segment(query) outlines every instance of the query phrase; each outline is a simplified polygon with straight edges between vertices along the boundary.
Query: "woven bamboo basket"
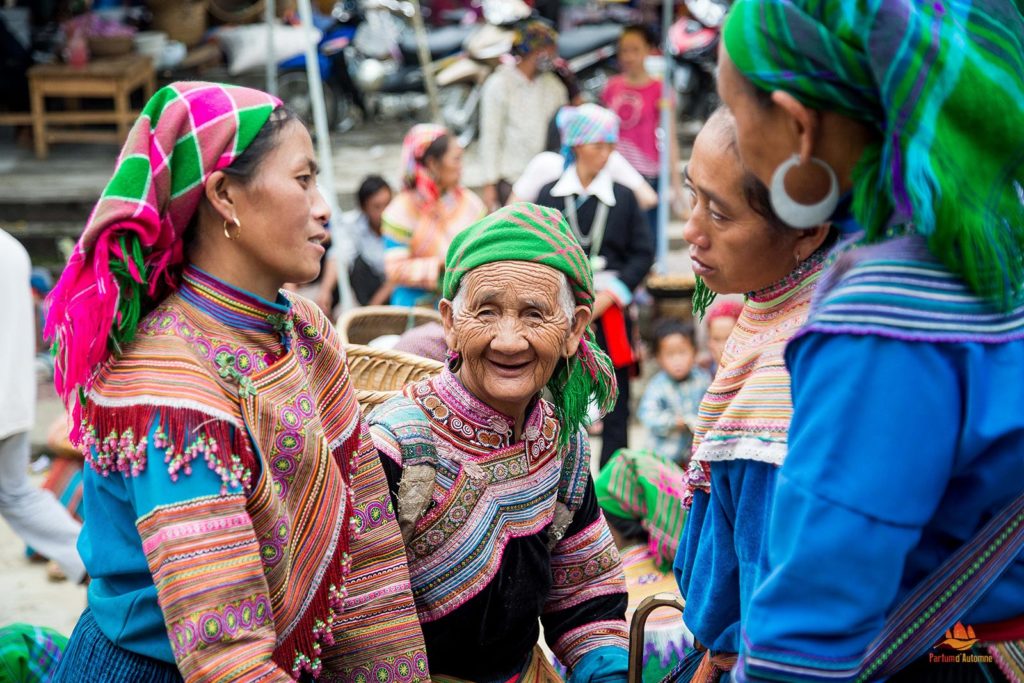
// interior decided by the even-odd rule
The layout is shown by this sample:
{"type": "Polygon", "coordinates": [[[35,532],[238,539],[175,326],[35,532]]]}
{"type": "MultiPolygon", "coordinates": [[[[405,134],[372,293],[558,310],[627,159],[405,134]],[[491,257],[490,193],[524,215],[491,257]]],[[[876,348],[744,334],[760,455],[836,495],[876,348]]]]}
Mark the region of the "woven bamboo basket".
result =
{"type": "Polygon", "coordinates": [[[202,39],[207,27],[207,0],[168,2],[164,0],[149,0],[148,4],[152,12],[152,29],[165,32],[170,39],[179,41],[190,47],[199,43],[202,39]]]}
{"type": "Polygon", "coordinates": [[[439,374],[443,368],[443,364],[437,361],[397,351],[373,348],[365,345],[347,343],[345,347],[350,377],[354,386],[358,403],[367,411],[394,396],[398,395],[403,387],[407,384],[439,374]]]}
{"type": "Polygon", "coordinates": [[[337,327],[342,343],[366,344],[378,337],[391,334],[400,334],[412,328],[431,322],[441,323],[441,316],[436,310],[420,307],[376,306],[368,306],[348,310],[339,317],[337,327]]]}

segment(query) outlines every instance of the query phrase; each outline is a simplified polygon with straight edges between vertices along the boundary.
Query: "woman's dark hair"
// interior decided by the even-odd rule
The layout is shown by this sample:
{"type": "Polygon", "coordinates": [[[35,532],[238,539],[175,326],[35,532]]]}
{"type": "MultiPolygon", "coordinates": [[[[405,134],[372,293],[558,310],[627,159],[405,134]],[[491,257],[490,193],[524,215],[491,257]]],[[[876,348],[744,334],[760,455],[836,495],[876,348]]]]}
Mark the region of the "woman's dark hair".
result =
{"type": "Polygon", "coordinates": [[[682,320],[672,319],[663,319],[655,322],[653,333],[654,350],[655,354],[659,353],[662,342],[669,337],[677,334],[682,336],[695,346],[695,331],[694,326],[690,323],[682,320]]]}
{"type": "Polygon", "coordinates": [[[652,31],[648,26],[641,24],[628,24],[623,30],[619,38],[620,42],[627,34],[633,34],[639,37],[645,42],[648,47],[653,47],[657,45],[657,42],[652,31]]]}
{"type": "Polygon", "coordinates": [[[382,190],[386,189],[391,193],[391,187],[384,178],[379,175],[369,175],[364,178],[357,191],[357,197],[359,208],[364,208],[369,199],[382,190]]]}
{"type": "MultiPolygon", "coordinates": [[[[780,231],[787,231],[792,230],[776,214],[771,206],[769,190],[752,172],[744,168],[742,184],[745,200],[752,210],[766,220],[772,229],[780,231]]],[[[734,115],[725,105],[719,105],[708,118],[706,125],[713,124],[720,121],[725,127],[729,135],[729,149],[738,156],[738,135],[734,115]]]]}
{"type": "MultiPolygon", "coordinates": [[[[282,105],[273,110],[266,122],[243,152],[228,166],[221,170],[224,174],[238,180],[244,184],[252,181],[266,157],[275,149],[282,130],[292,122],[302,123],[301,118],[290,109],[282,105]]],[[[183,235],[183,243],[186,248],[190,247],[195,240],[198,224],[199,212],[197,209],[183,235]]]]}
{"type": "MultiPolygon", "coordinates": [[[[448,149],[451,138],[450,134],[443,134],[436,139],[431,143],[417,160],[420,164],[426,166],[429,161],[433,160],[438,161],[444,156],[448,149]]],[[[407,189],[413,189],[415,186],[415,179],[406,179],[406,183],[407,189]]]]}
{"type": "Polygon", "coordinates": [[[296,122],[302,123],[300,117],[287,107],[282,105],[276,108],[271,114],[267,121],[250,143],[236,159],[227,167],[222,170],[227,175],[244,183],[251,181],[257,173],[263,161],[276,147],[281,131],[291,123],[296,122]]]}

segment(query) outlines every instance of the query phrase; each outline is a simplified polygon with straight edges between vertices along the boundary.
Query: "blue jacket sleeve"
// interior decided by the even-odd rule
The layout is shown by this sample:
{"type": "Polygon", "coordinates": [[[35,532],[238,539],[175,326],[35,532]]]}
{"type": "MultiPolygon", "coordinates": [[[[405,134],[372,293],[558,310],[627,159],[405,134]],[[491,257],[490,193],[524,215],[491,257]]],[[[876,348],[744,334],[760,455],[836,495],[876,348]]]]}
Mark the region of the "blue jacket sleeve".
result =
{"type": "Polygon", "coordinates": [[[621,648],[606,646],[587,652],[577,663],[568,679],[568,683],[623,683],[627,680],[628,668],[628,652],[621,648]]]}
{"type": "Polygon", "coordinates": [[[866,336],[809,334],[793,342],[786,355],[792,378],[794,413],[789,435],[789,453],[779,475],[768,538],[769,571],[755,593],[744,621],[744,647],[739,676],[741,680],[848,680],[837,673],[852,666],[877,634],[900,589],[906,559],[919,542],[923,526],[933,517],[951,476],[963,409],[961,387],[954,361],[944,347],[866,336]]]}

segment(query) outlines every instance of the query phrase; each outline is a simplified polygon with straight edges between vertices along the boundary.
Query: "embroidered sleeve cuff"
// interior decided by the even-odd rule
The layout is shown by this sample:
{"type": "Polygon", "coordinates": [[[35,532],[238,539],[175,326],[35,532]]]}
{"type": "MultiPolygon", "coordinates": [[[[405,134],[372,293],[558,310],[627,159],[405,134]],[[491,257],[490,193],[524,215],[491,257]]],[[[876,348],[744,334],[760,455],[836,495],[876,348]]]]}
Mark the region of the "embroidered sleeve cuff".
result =
{"type": "MultiPolygon", "coordinates": [[[[576,667],[580,665],[587,654],[601,650],[620,650],[624,653],[628,652],[628,638],[625,620],[607,620],[588,623],[566,632],[555,642],[552,648],[558,658],[573,674],[569,681],[589,681],[589,678],[575,678],[580,675],[585,671],[576,672],[576,667]]],[[[601,660],[588,660],[592,662],[601,660]]]]}
{"type": "Polygon", "coordinates": [[[286,680],[288,676],[271,661],[276,639],[272,610],[260,557],[261,552],[241,495],[223,496],[215,495],[174,505],[162,506],[139,519],[136,524],[158,595],[175,661],[186,680],[286,680]]]}
{"type": "Polygon", "coordinates": [[[551,564],[553,582],[545,609],[545,613],[571,608],[593,598],[625,592],[624,576],[619,555],[603,517],[599,516],[595,521],[578,533],[559,542],[554,551],[551,564]]]}

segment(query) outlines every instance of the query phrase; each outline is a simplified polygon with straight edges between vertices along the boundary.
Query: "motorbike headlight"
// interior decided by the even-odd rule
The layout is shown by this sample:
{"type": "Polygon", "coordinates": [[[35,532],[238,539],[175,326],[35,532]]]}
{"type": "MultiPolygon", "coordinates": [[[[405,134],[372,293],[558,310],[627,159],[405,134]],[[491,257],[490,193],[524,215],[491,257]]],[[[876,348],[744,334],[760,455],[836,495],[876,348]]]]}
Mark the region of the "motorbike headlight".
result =
{"type": "Polygon", "coordinates": [[[366,91],[374,91],[379,89],[382,85],[386,75],[385,70],[381,62],[375,59],[366,59],[357,66],[355,77],[360,88],[366,91]]]}

